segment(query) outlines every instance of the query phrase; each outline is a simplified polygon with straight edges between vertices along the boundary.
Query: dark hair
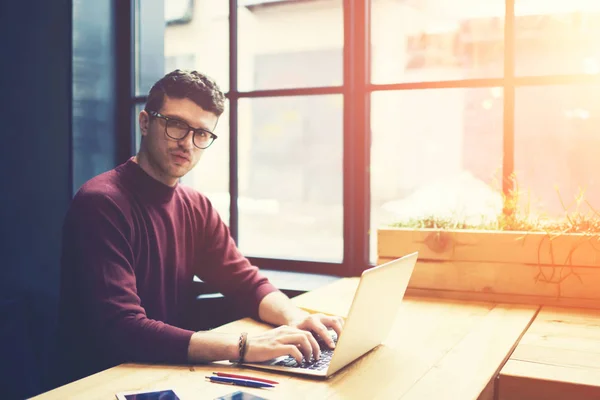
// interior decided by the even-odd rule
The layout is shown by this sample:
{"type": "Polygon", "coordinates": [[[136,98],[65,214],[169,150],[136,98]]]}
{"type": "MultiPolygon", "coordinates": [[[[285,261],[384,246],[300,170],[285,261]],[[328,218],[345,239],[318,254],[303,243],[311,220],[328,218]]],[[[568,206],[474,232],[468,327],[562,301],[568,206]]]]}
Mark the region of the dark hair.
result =
{"type": "Polygon", "coordinates": [[[225,96],[213,79],[196,71],[181,70],[177,69],[166,75],[154,84],[149,93],[148,99],[145,107],[146,111],[160,111],[163,104],[165,95],[174,98],[188,98],[206,111],[212,112],[218,117],[223,113],[224,109],[225,96]]]}

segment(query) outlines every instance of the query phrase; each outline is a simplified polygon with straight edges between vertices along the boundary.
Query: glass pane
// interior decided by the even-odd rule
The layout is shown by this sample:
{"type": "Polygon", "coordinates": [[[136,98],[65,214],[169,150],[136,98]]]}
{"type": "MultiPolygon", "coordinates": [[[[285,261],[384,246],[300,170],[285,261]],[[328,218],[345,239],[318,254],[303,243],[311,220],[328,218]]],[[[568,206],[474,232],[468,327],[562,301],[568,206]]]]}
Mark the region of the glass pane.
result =
{"type": "Polygon", "coordinates": [[[306,259],[341,262],[343,254],[343,184],[342,96],[336,95],[275,98],[240,99],[239,116],[239,246],[246,255],[275,258],[294,259],[306,259]]]}
{"type": "Polygon", "coordinates": [[[140,2],[136,11],[137,52],[136,63],[136,95],[146,95],[154,83],[165,74],[176,69],[187,69],[199,71],[215,79],[223,91],[228,91],[229,75],[229,37],[228,33],[229,7],[227,1],[217,0],[151,0],[140,2]],[[156,29],[157,26],[165,29],[156,29]]]}
{"type": "Polygon", "coordinates": [[[239,66],[238,71],[239,88],[243,91],[300,87],[309,87],[341,85],[343,78],[343,13],[341,0],[319,0],[307,2],[286,1],[278,2],[262,2],[247,0],[239,0],[238,15],[239,66]]]}
{"type": "Polygon", "coordinates": [[[600,159],[597,154],[600,147],[600,103],[598,97],[600,85],[563,85],[557,86],[527,87],[516,89],[515,130],[515,173],[521,194],[520,205],[523,211],[528,211],[532,218],[564,218],[567,213],[571,215],[578,211],[585,214],[590,212],[589,206],[582,201],[580,206],[574,203],[581,190],[584,194],[583,198],[596,210],[600,210],[600,159]]]}
{"type": "Polygon", "coordinates": [[[93,2],[77,0],[73,2],[73,56],[72,65],[73,80],[72,84],[73,96],[72,118],[73,128],[73,145],[72,149],[73,165],[73,194],[77,191],[83,183],[95,176],[110,169],[115,166],[115,137],[112,133],[114,125],[114,108],[115,100],[112,83],[115,79],[113,69],[114,52],[112,16],[114,12],[112,2],[93,2]]]}
{"type": "Polygon", "coordinates": [[[166,27],[164,34],[164,74],[177,69],[187,69],[196,70],[209,76],[216,80],[221,90],[225,92],[229,90],[229,2],[222,0],[165,0],[166,27]]]}
{"type": "Polygon", "coordinates": [[[575,74],[581,73],[590,74],[600,74],[600,0],[579,0],[559,1],[537,0],[516,0],[515,6],[516,64],[516,73],[520,75],[575,74]]]}
{"type": "Polygon", "coordinates": [[[218,137],[210,147],[204,151],[200,160],[193,170],[182,178],[182,183],[193,187],[209,198],[215,208],[216,208],[224,222],[229,225],[229,209],[230,205],[229,182],[229,104],[228,100],[225,105],[225,111],[221,116],[214,132],[218,137]]]}
{"type": "Polygon", "coordinates": [[[405,1],[373,0],[371,21],[372,77],[372,83],[388,83],[499,77],[503,74],[504,25],[505,0],[426,0],[405,1]]]}
{"type": "Polygon", "coordinates": [[[139,152],[141,139],[141,135],[139,123],[139,113],[144,109],[145,105],[146,104],[140,103],[142,104],[136,104],[135,106],[134,113],[132,117],[132,123],[134,127],[135,133],[134,141],[135,149],[135,153],[139,152]]]}
{"type": "Polygon", "coordinates": [[[164,75],[164,42],[165,10],[173,0],[135,0],[134,24],[135,36],[135,95],[147,95],[153,84],[164,75]]]}
{"type": "Polygon", "coordinates": [[[371,262],[375,262],[377,257],[376,234],[377,227],[398,223],[410,226],[428,219],[451,220],[479,226],[496,217],[502,211],[501,180],[502,159],[503,93],[501,88],[475,88],[471,89],[439,89],[393,92],[377,92],[372,95],[371,201],[371,262]]]}

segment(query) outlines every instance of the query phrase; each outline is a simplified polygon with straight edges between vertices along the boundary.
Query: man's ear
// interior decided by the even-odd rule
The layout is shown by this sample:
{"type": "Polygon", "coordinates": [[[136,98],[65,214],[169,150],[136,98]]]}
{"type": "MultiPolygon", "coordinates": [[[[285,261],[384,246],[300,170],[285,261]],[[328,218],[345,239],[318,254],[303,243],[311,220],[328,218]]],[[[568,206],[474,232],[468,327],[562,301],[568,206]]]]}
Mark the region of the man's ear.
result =
{"type": "Polygon", "coordinates": [[[142,136],[146,136],[148,132],[150,120],[150,116],[145,110],[141,110],[139,114],[138,119],[140,130],[142,136]]]}

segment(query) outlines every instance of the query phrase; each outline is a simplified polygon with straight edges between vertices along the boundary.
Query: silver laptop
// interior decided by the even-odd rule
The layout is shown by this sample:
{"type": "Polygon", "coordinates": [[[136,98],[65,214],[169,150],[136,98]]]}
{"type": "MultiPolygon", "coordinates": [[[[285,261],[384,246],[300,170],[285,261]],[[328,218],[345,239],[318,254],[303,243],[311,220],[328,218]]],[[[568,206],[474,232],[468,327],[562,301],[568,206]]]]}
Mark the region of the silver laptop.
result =
{"type": "Polygon", "coordinates": [[[322,351],[321,358],[317,360],[304,361],[300,365],[290,356],[284,356],[260,363],[243,363],[243,365],[255,368],[274,370],[290,373],[322,377],[328,377],[381,344],[387,337],[394,321],[406,290],[418,256],[418,251],[384,264],[365,270],[362,274],[340,337],[336,337],[335,332],[330,331],[336,344],[334,351],[330,349],[319,339],[322,351]]]}

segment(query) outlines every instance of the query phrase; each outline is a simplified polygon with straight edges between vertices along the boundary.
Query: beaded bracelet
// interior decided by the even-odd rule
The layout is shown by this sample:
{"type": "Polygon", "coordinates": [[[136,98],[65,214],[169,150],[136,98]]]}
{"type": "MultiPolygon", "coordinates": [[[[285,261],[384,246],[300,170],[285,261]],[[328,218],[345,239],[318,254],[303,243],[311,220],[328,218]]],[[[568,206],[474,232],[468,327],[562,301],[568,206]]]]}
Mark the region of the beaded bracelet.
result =
{"type": "Polygon", "coordinates": [[[239,338],[239,346],[238,344],[239,352],[239,361],[237,361],[241,363],[244,362],[244,358],[246,354],[247,346],[247,332],[242,332],[239,338]]]}

